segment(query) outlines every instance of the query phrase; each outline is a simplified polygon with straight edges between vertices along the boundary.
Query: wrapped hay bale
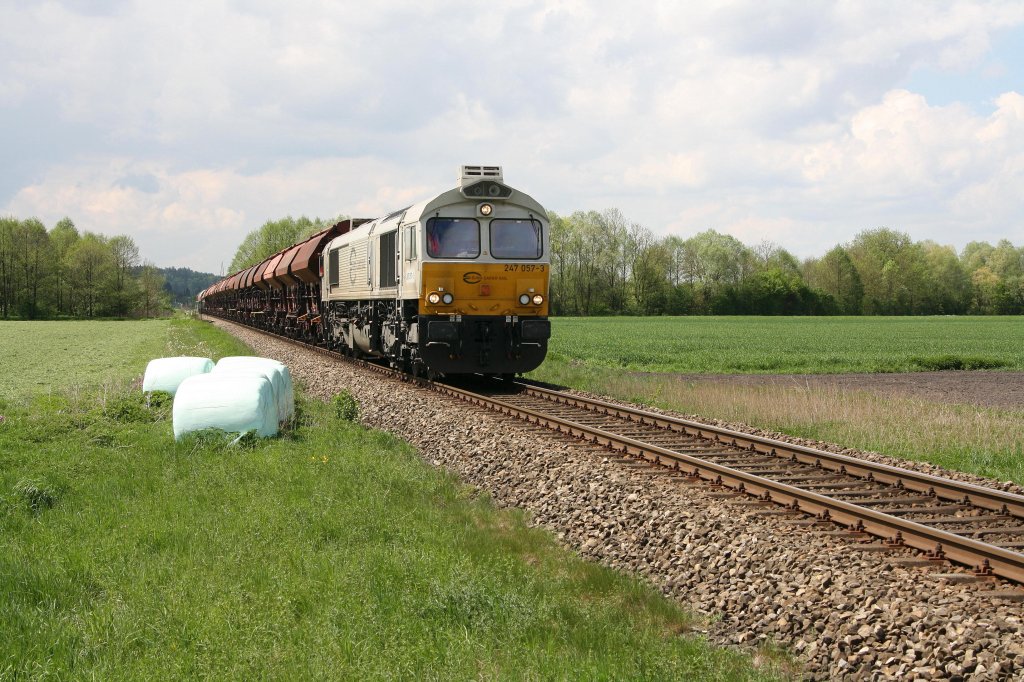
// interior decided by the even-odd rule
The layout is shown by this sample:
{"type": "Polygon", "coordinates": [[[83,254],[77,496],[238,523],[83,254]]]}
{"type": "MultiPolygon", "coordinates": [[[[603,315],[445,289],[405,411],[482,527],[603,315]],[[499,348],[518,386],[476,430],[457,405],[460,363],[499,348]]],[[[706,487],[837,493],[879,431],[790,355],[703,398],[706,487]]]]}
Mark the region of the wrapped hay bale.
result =
{"type": "Polygon", "coordinates": [[[183,434],[210,428],[220,429],[229,433],[253,431],[260,437],[268,437],[278,434],[278,413],[273,388],[268,378],[255,374],[210,374],[191,376],[182,382],[175,396],[172,411],[174,437],[177,441],[183,434]]]}
{"type": "Polygon", "coordinates": [[[213,369],[213,373],[248,371],[255,371],[270,377],[274,387],[278,408],[278,417],[280,422],[289,421],[295,414],[293,383],[287,366],[276,360],[253,356],[229,356],[221,359],[213,369]]]}
{"type": "Polygon", "coordinates": [[[174,395],[182,381],[192,376],[208,373],[214,368],[214,362],[208,358],[180,356],[154,359],[148,363],[144,376],[142,392],[163,391],[174,395]]]}
{"type": "Polygon", "coordinates": [[[219,376],[253,376],[266,379],[271,385],[275,414],[278,423],[285,422],[289,418],[281,411],[286,409],[285,400],[286,390],[282,374],[272,367],[266,366],[231,365],[223,367],[215,367],[211,374],[219,376]]]}

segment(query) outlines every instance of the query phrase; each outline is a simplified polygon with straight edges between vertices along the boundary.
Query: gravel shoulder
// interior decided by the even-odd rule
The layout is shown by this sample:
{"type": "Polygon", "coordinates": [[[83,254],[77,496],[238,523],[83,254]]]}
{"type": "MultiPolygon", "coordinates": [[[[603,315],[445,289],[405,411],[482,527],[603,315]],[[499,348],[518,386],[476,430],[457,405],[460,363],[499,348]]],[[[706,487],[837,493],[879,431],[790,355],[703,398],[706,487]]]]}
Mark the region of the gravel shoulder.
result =
{"type": "Polygon", "coordinates": [[[951,568],[929,571],[902,565],[899,556],[863,551],[847,541],[784,522],[757,509],[681,483],[679,479],[618,462],[604,450],[474,408],[230,324],[217,321],[260,353],[284,361],[313,396],[325,399],[346,388],[359,400],[364,424],[394,433],[413,443],[427,462],[446,468],[493,498],[497,505],[527,509],[535,524],[551,529],[565,545],[590,558],[622,570],[643,575],[666,594],[707,617],[703,634],[716,643],[746,647],[759,644],[779,646],[799,657],[807,679],[1020,679],[1024,669],[1024,604],[993,599],[982,594],[1001,585],[989,583],[958,583],[944,575],[964,573],[951,568]]]}
{"type": "Polygon", "coordinates": [[[825,387],[851,391],[863,391],[890,396],[913,397],[936,402],[974,405],[1024,412],[1024,371],[937,371],[911,373],[811,375],[794,374],[780,375],[710,375],[682,374],[674,375],[679,381],[689,383],[716,383],[746,386],[764,385],[784,387],[825,387]]]}

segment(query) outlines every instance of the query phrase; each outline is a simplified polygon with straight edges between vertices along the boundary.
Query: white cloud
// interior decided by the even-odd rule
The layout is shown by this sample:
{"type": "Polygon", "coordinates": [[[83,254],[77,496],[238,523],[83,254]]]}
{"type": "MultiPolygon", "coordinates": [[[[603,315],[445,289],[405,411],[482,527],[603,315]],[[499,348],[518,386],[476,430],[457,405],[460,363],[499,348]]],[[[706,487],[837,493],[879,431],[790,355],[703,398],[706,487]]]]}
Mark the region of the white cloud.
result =
{"type": "Polygon", "coordinates": [[[311,161],[282,165],[256,175],[246,175],[234,169],[220,170],[201,169],[175,173],[155,164],[137,164],[123,159],[112,162],[100,160],[53,169],[44,180],[19,190],[7,208],[13,215],[35,215],[51,225],[65,215],[71,216],[80,230],[133,236],[145,257],[161,265],[190,266],[218,269],[221,261],[229,261],[246,233],[266,221],[287,215],[331,218],[343,213],[360,217],[376,217],[393,208],[407,205],[435,190],[416,183],[414,178],[393,175],[394,170],[370,159],[311,161]],[[119,182],[126,175],[154,176],[158,186],[155,192],[138,189],[119,182]]]}
{"type": "Polygon", "coordinates": [[[1020,199],[1024,97],[1013,91],[995,97],[991,114],[959,103],[940,107],[901,87],[913,69],[981,70],[994,33],[1024,25],[1024,7],[1018,2],[864,2],[692,5],[663,1],[641,8],[615,3],[521,1],[497,4],[434,3],[190,2],[163,5],[138,1],[113,4],[16,3],[0,6],[5,38],[0,50],[0,142],[18,151],[0,172],[0,205],[8,212],[54,220],[66,214],[86,229],[135,235],[147,257],[162,263],[214,268],[229,257],[246,231],[283,214],[381,213],[449,185],[458,163],[502,163],[509,180],[559,212],[613,206],[659,232],[693,233],[713,226],[752,242],[768,239],[808,256],[880,223],[910,231],[914,237],[962,243],[963,231],[1023,241],[1020,199]]]}

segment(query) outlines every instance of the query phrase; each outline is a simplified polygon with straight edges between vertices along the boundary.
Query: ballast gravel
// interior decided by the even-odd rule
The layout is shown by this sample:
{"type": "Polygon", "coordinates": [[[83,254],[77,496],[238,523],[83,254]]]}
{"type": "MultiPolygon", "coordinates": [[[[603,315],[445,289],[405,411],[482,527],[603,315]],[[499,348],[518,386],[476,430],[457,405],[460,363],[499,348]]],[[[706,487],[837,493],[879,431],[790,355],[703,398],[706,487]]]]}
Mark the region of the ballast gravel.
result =
{"type": "MultiPolygon", "coordinates": [[[[527,509],[534,523],[552,530],[564,545],[595,561],[645,577],[671,598],[704,616],[703,634],[714,643],[746,647],[777,645],[795,656],[805,679],[1024,680],[1024,603],[997,598],[985,593],[1018,589],[996,581],[958,582],[969,574],[949,566],[929,570],[900,563],[914,554],[865,551],[846,539],[790,522],[790,518],[658,472],[650,467],[623,462],[609,452],[466,404],[219,320],[220,324],[262,355],[283,361],[313,396],[327,400],[345,388],[358,399],[363,424],[397,434],[415,445],[425,460],[455,473],[464,481],[488,492],[497,505],[527,509]]],[[[728,425],[736,430],[757,431],[741,425],[728,425]]],[[[927,466],[928,473],[947,473],[927,466]]]]}

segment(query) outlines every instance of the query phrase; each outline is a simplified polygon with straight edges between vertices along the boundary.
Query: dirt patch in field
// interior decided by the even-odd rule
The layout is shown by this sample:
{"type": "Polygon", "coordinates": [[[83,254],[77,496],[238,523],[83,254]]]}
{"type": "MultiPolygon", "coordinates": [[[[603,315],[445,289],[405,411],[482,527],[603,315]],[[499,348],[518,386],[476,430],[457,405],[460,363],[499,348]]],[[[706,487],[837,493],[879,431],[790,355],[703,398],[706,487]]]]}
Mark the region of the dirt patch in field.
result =
{"type": "Polygon", "coordinates": [[[681,381],[743,385],[771,385],[783,387],[828,387],[851,391],[865,391],[879,394],[914,397],[937,402],[976,405],[1024,412],[1024,372],[956,371],[933,372],[881,374],[795,375],[705,375],[685,374],[677,375],[681,381]]]}

